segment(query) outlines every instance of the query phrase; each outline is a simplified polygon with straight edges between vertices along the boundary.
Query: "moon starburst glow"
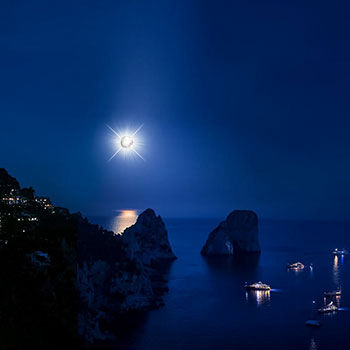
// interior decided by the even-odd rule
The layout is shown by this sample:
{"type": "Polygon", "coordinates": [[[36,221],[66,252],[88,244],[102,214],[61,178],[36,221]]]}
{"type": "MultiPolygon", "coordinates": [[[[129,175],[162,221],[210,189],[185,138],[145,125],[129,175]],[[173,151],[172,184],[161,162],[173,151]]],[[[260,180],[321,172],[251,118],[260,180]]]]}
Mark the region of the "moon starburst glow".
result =
{"type": "Polygon", "coordinates": [[[113,154],[109,160],[113,160],[112,159],[119,154],[124,154],[124,156],[126,156],[130,154],[135,154],[140,158],[144,161],[144,159],[140,154],[138,150],[140,148],[141,144],[140,140],[137,134],[141,129],[144,125],[140,125],[136,130],[132,132],[126,131],[120,132],[115,131],[114,129],[107,125],[108,128],[112,131],[115,136],[117,136],[117,139],[113,139],[115,140],[117,145],[117,149],[114,154],[113,154]]]}

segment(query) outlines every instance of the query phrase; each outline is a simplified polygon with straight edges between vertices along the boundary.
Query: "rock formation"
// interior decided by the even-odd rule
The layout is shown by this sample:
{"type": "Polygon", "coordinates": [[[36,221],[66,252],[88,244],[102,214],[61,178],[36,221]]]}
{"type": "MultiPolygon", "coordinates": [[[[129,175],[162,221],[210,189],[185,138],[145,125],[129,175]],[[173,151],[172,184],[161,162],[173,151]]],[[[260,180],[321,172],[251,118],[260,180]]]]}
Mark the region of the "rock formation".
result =
{"type": "Polygon", "coordinates": [[[253,211],[245,210],[235,210],[230,213],[226,220],[220,223],[216,229],[210,233],[208,238],[204,246],[201,251],[201,254],[209,256],[214,255],[232,255],[235,253],[260,253],[260,246],[258,236],[258,220],[257,216],[253,211]]]}
{"type": "Polygon", "coordinates": [[[162,296],[168,289],[166,280],[159,269],[163,264],[159,264],[165,260],[171,261],[176,258],[171,249],[168,239],[166,228],[160,216],[157,217],[152,209],[148,209],[139,215],[136,224],[126,229],[122,235],[116,235],[112,232],[107,231],[89,223],[85,220],[80,220],[78,231],[78,283],[80,306],[78,321],[79,334],[89,343],[93,343],[97,340],[104,341],[112,336],[106,330],[108,323],[112,324],[129,311],[144,311],[156,308],[163,305],[162,296]],[[100,331],[102,323],[105,331],[100,331]]]}
{"type": "Polygon", "coordinates": [[[0,330],[1,348],[13,349],[34,348],[62,348],[68,343],[74,348],[77,341],[77,281],[76,277],[77,255],[76,244],[77,240],[76,231],[76,223],[73,216],[57,213],[53,210],[48,210],[44,203],[37,202],[32,188],[25,189],[20,187],[19,182],[4,169],[0,168],[0,264],[7,267],[0,270],[0,330]]]}
{"type": "Polygon", "coordinates": [[[3,344],[18,342],[17,346],[4,346],[8,348],[24,348],[30,338],[35,345],[52,344],[52,338],[60,349],[66,344],[74,346],[75,342],[87,344],[105,340],[111,337],[112,330],[116,330],[114,322],[122,320],[129,311],[144,311],[163,306],[162,296],[168,289],[165,275],[168,264],[163,260],[172,261],[175,257],[169,243],[166,228],[160,216],[156,216],[153,210],[148,209],[140,215],[135,225],[127,229],[123,235],[118,235],[90,223],[79,214],[70,214],[67,209],[53,206],[48,198],[36,197],[32,188],[21,188],[17,180],[9,175],[5,169],[0,168],[0,263],[7,268],[1,270],[0,303],[0,338],[3,344]]]}
{"type": "Polygon", "coordinates": [[[128,250],[131,259],[138,257],[144,264],[149,265],[154,262],[158,262],[161,260],[173,260],[177,258],[172,251],[168,238],[168,234],[163,221],[160,216],[157,217],[152,209],[147,209],[140,214],[135,224],[124,231],[122,235],[123,242],[128,246],[128,250]]]}
{"type": "Polygon", "coordinates": [[[112,321],[121,314],[130,311],[145,311],[157,307],[161,305],[161,300],[156,297],[152,288],[151,280],[141,265],[131,261],[117,262],[114,264],[101,260],[80,265],[78,269],[78,277],[79,299],[80,305],[78,319],[78,329],[79,335],[83,337],[85,342],[89,343],[93,343],[97,340],[105,340],[113,336],[107,331],[101,331],[101,324],[107,324],[112,321]]]}

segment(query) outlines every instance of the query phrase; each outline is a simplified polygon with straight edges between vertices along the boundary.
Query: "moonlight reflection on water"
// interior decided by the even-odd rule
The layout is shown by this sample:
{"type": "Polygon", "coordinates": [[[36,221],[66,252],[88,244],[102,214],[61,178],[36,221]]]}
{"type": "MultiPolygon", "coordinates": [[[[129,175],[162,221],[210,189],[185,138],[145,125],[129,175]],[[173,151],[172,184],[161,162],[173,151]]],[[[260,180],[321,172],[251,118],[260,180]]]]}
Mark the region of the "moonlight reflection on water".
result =
{"type": "Polygon", "coordinates": [[[117,216],[115,217],[113,225],[113,231],[117,234],[122,234],[126,228],[127,228],[135,224],[138,215],[136,210],[120,210],[117,216]]]}

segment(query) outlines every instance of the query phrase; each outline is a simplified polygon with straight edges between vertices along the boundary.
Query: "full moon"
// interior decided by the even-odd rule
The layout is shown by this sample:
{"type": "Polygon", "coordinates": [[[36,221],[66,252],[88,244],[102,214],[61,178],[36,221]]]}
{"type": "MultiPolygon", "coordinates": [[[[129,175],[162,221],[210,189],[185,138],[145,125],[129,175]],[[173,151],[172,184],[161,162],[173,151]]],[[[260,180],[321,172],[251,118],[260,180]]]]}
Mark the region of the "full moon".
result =
{"type": "Polygon", "coordinates": [[[130,148],[134,143],[134,141],[132,137],[125,135],[127,136],[123,136],[120,141],[121,146],[126,149],[130,148]]]}
{"type": "Polygon", "coordinates": [[[145,160],[139,152],[139,150],[142,144],[139,135],[137,135],[143,126],[142,123],[135,131],[131,132],[130,129],[126,129],[120,132],[116,131],[112,128],[110,126],[106,125],[113,133],[117,138],[114,137],[113,140],[114,147],[117,146],[117,150],[114,153],[109,160],[111,160],[119,154],[123,154],[126,158],[131,156],[129,155],[136,154],[140,159],[145,160]]]}

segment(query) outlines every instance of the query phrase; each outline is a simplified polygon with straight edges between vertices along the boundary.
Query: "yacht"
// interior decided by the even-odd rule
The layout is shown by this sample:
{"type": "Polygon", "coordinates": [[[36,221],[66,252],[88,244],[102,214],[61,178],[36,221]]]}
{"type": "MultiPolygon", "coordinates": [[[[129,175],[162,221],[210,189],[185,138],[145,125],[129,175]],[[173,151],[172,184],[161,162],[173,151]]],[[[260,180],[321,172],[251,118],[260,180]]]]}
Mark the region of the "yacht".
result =
{"type": "Polygon", "coordinates": [[[266,291],[270,291],[271,289],[271,287],[269,285],[265,284],[260,281],[259,282],[251,284],[250,285],[246,284],[245,287],[248,290],[253,290],[260,291],[258,290],[266,291]]]}
{"type": "Polygon", "coordinates": [[[319,309],[318,310],[319,313],[329,313],[338,311],[338,307],[333,304],[333,302],[330,302],[330,303],[323,307],[319,309]]]}
{"type": "Polygon", "coordinates": [[[303,270],[305,267],[305,265],[300,262],[295,262],[297,263],[292,263],[287,265],[287,268],[293,270],[303,270]]]}
{"type": "Polygon", "coordinates": [[[341,296],[341,292],[342,294],[341,290],[335,290],[337,291],[324,292],[324,296],[327,297],[337,296],[341,296]]]}
{"type": "Polygon", "coordinates": [[[340,250],[337,248],[335,248],[333,252],[334,255],[344,255],[348,253],[345,249],[340,250]]]}

